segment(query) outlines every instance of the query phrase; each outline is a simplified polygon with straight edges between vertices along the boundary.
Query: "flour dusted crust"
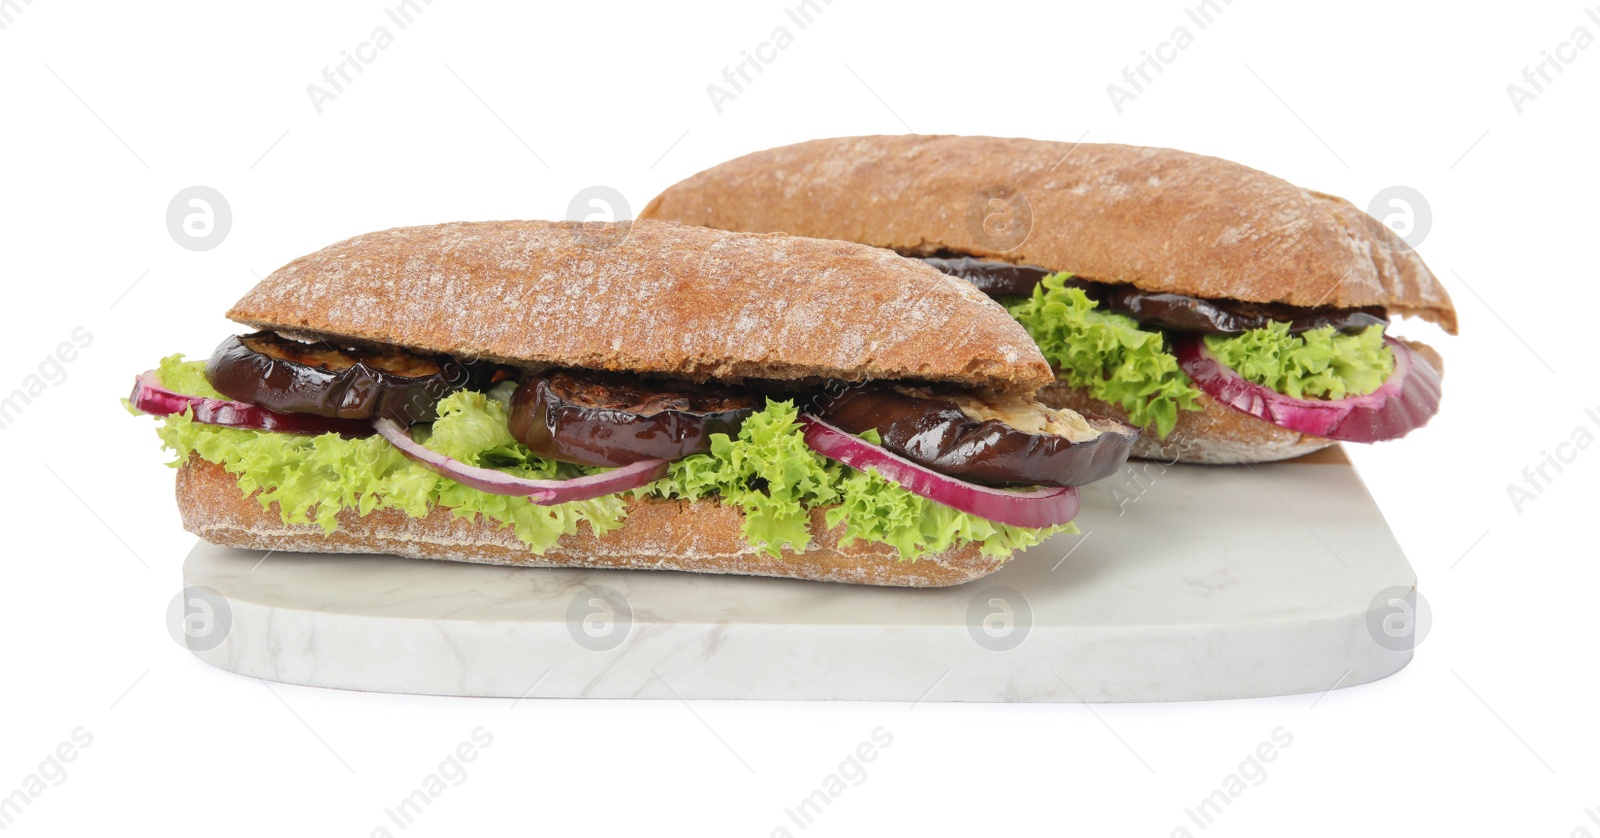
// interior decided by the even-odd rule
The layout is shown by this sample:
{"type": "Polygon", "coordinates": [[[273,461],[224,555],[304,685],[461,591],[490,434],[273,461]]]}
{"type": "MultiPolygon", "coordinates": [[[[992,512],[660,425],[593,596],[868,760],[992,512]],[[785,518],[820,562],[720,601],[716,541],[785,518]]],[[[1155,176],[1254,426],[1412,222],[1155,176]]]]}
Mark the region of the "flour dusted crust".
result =
{"type": "Polygon", "coordinates": [[[1428,319],[1454,334],[1457,317],[1449,296],[1417,254],[1383,224],[1343,199],[1297,187],[1279,178],[1226,160],[1168,149],[981,137],[904,135],[824,139],[754,153],[717,166],[670,187],[647,206],[641,216],[727,229],[843,239],[925,256],[948,251],[1072,272],[1089,279],[1208,298],[1334,307],[1383,306],[1393,312],[1428,319]],[[982,224],[991,197],[999,197],[1018,219],[1023,205],[1032,210],[1026,240],[996,236],[982,224]]]}
{"type": "Polygon", "coordinates": [[[362,518],[350,509],[339,513],[337,530],[327,537],[317,525],[284,525],[276,505],[264,510],[255,496],[246,496],[221,466],[193,457],[178,470],[176,492],[184,529],[215,545],[247,549],[326,553],[367,553],[501,565],[666,570],[765,576],[900,587],[943,587],[972,581],[999,569],[1004,559],[981,555],[972,544],[914,561],[901,561],[892,547],[858,541],[846,547],[838,544],[843,527],[827,531],[822,509],[812,511],[813,544],[803,553],[785,549],[781,557],[771,556],[747,544],[742,534],[742,511],[711,501],[630,500],[625,525],[599,538],[584,525],[541,556],[536,555],[508,529],[482,517],[471,521],[455,517],[447,508],[434,508],[426,518],[413,518],[398,510],[377,510],[362,518]]]}
{"type": "Polygon", "coordinates": [[[227,317],[258,329],[386,344],[533,367],[566,366],[720,379],[833,380],[914,379],[996,391],[1033,392],[1051,381],[1050,369],[1024,330],[1002,308],[968,285],[913,260],[863,245],[772,234],[743,234],[648,220],[604,231],[578,222],[504,221],[454,223],[395,229],[358,236],[296,260],[265,278],[230,310],[227,317]]]}

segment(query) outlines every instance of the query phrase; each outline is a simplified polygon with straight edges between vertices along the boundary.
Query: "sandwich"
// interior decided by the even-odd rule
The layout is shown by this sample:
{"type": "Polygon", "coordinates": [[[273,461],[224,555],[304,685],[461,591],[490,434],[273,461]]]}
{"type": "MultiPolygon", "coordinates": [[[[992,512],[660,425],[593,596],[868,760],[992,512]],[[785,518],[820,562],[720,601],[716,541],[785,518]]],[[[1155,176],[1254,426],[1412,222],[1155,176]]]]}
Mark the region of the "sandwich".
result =
{"type": "Polygon", "coordinates": [[[1455,334],[1457,317],[1449,296],[1417,254],[1389,227],[1349,203],[1232,162],[1168,149],[980,137],[912,135],[825,139],[758,152],[711,168],[664,190],[640,216],[746,232],[778,232],[856,242],[892,250],[969,281],[1004,304],[1037,342],[1059,379],[1039,395],[1045,403],[1126,421],[1143,429],[1134,456],[1203,463],[1261,462],[1295,457],[1341,441],[1372,442],[1397,438],[1425,423],[1438,410],[1442,364],[1434,350],[1387,334],[1391,317],[1418,317],[1455,334]]]}
{"type": "Polygon", "coordinates": [[[173,355],[136,379],[129,409],[158,416],[160,440],[175,453],[177,504],[185,529],[216,545],[257,550],[382,554],[507,565],[681,570],[918,587],[955,585],[993,572],[1016,552],[1073,528],[1081,485],[1121,469],[1139,432],[1124,423],[1043,405],[1032,398],[1054,375],[1022,327],[972,285],[881,249],[851,243],[640,221],[603,235],[577,222],[507,221],[400,228],[359,236],[293,261],[261,281],[226,314],[248,332],[227,337],[204,362],[173,355]]]}

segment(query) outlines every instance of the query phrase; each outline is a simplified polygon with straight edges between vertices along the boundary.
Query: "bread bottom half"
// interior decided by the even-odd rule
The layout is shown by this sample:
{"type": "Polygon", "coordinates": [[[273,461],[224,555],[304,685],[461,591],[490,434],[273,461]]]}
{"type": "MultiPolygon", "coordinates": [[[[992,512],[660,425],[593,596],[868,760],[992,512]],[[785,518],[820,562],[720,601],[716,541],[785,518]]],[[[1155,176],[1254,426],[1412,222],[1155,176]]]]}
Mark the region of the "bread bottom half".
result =
{"type": "MultiPolygon", "coordinates": [[[[1333,445],[1335,441],[1289,430],[1230,408],[1202,393],[1199,398],[1200,411],[1180,411],[1174,431],[1163,440],[1150,428],[1146,428],[1134,445],[1132,456],[1169,462],[1224,464],[1269,462],[1295,458],[1333,445]]],[[[1061,380],[1041,391],[1038,399],[1048,405],[1128,421],[1127,413],[1120,407],[1101,401],[1061,380]]]]}
{"type": "Polygon", "coordinates": [[[392,554],[405,557],[517,566],[668,570],[763,576],[899,587],[944,587],[972,581],[999,569],[1006,559],[983,555],[971,544],[913,561],[903,561],[889,545],[859,541],[841,547],[842,526],[827,530],[821,509],[812,510],[812,544],[799,553],[787,548],[776,558],[748,544],[742,533],[743,511],[711,500],[631,500],[623,526],[597,537],[584,525],[542,555],[535,555],[511,530],[479,515],[474,521],[455,517],[448,508],[434,508],[425,518],[413,518],[399,510],[376,510],[363,517],[348,509],[339,512],[337,531],[325,536],[320,526],[284,524],[275,505],[265,510],[254,496],[246,496],[223,467],[192,456],[177,472],[176,497],[185,529],[211,543],[232,548],[322,553],[392,554]]]}

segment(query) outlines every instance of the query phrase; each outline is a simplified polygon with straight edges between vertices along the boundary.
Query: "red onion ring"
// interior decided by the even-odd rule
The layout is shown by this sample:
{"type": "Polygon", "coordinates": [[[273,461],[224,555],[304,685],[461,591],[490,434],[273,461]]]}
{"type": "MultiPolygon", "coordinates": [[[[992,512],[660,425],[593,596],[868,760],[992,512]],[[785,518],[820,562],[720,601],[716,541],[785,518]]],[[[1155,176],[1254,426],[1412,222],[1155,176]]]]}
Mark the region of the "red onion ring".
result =
{"type": "Polygon", "coordinates": [[[1173,351],[1180,367],[1202,391],[1224,405],[1290,430],[1336,440],[1356,442],[1374,442],[1399,438],[1425,423],[1438,412],[1442,391],[1442,376],[1433,366],[1404,343],[1386,336],[1385,341],[1395,356],[1395,369],[1382,385],[1372,393],[1335,400],[1298,399],[1246,380],[1210,353],[1201,336],[1174,336],[1173,351]]]}
{"type": "Polygon", "coordinates": [[[555,480],[520,478],[496,470],[468,465],[427,448],[412,439],[407,428],[392,419],[383,418],[372,421],[372,428],[410,459],[438,474],[477,490],[497,495],[524,496],[537,505],[553,505],[608,495],[645,485],[665,475],[669,462],[662,459],[643,460],[618,469],[568,480],[555,480]]]}
{"type": "Polygon", "coordinates": [[[817,453],[861,471],[871,467],[882,477],[921,497],[994,522],[1027,528],[1042,528],[1069,523],[1079,512],[1080,500],[1076,487],[1042,487],[1027,491],[1004,490],[968,483],[931,470],[812,416],[803,414],[799,418],[807,445],[817,453]]]}
{"type": "Polygon", "coordinates": [[[151,415],[164,416],[191,411],[193,422],[242,429],[316,435],[333,432],[350,437],[370,436],[373,430],[366,421],[337,419],[310,414],[293,414],[279,413],[251,404],[229,400],[190,396],[163,387],[156,370],[150,370],[138,376],[128,399],[134,408],[151,415]]]}

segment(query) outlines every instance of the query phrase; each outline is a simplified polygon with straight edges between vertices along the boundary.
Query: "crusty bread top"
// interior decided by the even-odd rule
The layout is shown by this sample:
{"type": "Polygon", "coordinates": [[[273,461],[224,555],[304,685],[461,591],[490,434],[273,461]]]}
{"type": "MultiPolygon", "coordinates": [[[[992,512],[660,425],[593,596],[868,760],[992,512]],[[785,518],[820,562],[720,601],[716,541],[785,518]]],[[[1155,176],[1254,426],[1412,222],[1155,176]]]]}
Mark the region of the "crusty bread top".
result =
{"type": "Polygon", "coordinates": [[[228,312],[228,318],[260,329],[381,343],[534,367],[567,366],[721,379],[916,379],[998,391],[1034,392],[1054,380],[1050,368],[1026,333],[1002,308],[968,285],[913,260],[863,245],[770,234],[744,234],[651,221],[603,232],[576,222],[504,221],[456,223],[386,230],[353,238],[291,262],[259,283],[228,312]]]}
{"type": "Polygon", "coordinates": [[[725,229],[837,238],[923,255],[949,251],[1073,272],[1088,279],[1209,298],[1331,307],[1378,306],[1431,320],[1454,334],[1457,318],[1450,298],[1418,255],[1381,222],[1342,199],[1297,187],[1281,179],[1226,160],[1168,149],[981,137],[905,135],[823,139],[757,152],[714,167],[666,189],[640,215],[725,229]]]}

